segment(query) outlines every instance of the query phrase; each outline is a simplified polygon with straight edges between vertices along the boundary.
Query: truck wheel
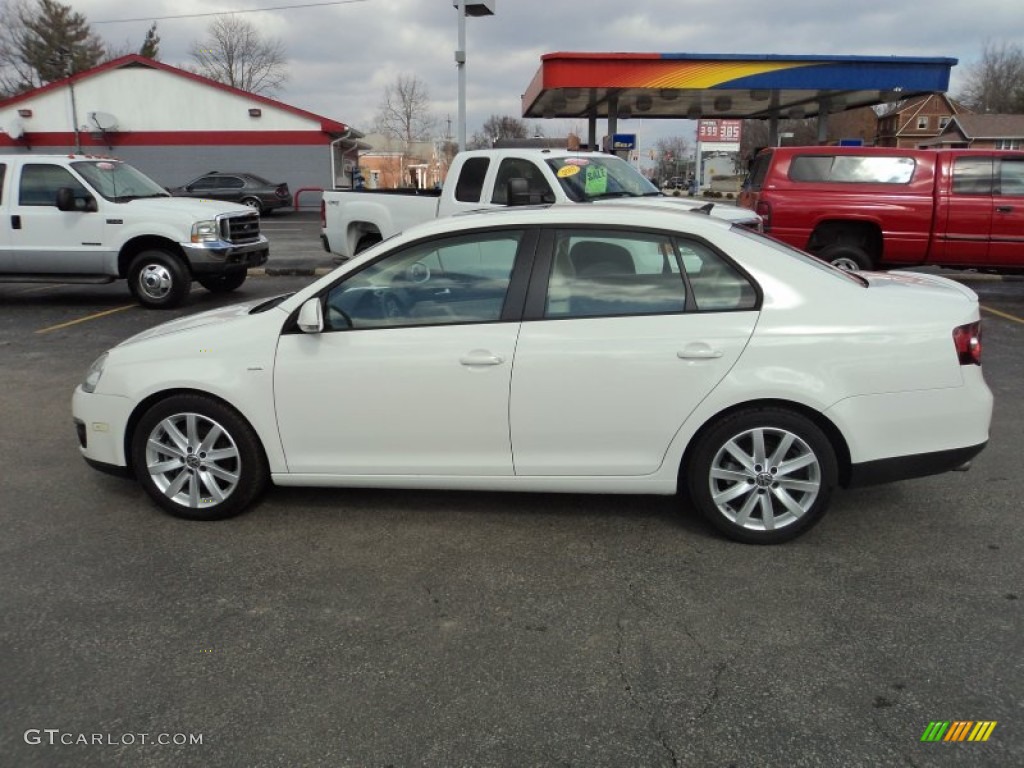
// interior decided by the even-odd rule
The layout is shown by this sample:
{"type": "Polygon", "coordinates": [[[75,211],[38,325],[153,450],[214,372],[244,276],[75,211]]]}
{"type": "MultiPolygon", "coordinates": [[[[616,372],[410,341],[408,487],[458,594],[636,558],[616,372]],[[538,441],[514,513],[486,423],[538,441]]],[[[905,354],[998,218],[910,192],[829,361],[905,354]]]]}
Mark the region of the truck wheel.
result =
{"type": "Polygon", "coordinates": [[[355,253],[357,254],[364,250],[365,250],[382,241],[380,234],[366,234],[359,239],[355,248],[355,253]]]}
{"type": "Polygon", "coordinates": [[[841,244],[835,244],[825,248],[817,254],[820,258],[836,267],[849,271],[870,270],[874,268],[871,258],[864,250],[856,246],[841,244]]]}
{"type": "Polygon", "coordinates": [[[237,270],[231,272],[213,275],[204,275],[197,278],[198,282],[207,290],[213,293],[224,293],[232,291],[240,287],[245,281],[248,273],[244,270],[237,270]]]}
{"type": "Polygon", "coordinates": [[[754,544],[773,544],[791,540],[818,522],[826,510],[838,475],[837,462],[832,445],[819,427],[799,413],[779,408],[767,407],[743,410],[724,417],[699,439],[685,469],[690,499],[702,514],[720,531],[733,540],[754,544]]]}
{"type": "Polygon", "coordinates": [[[179,258],[165,250],[148,250],[137,255],[131,264],[128,273],[129,288],[141,304],[149,308],[163,309],[176,307],[182,303],[189,293],[191,285],[191,278],[185,266],[179,258]]]}

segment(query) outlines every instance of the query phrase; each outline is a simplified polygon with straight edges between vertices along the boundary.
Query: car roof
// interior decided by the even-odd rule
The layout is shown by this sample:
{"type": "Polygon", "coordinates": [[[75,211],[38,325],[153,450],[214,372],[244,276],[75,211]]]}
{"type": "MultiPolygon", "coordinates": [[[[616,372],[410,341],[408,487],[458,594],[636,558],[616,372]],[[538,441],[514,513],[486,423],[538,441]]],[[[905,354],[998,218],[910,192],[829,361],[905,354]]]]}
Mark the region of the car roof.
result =
{"type": "Polygon", "coordinates": [[[433,220],[410,228],[402,234],[417,237],[488,227],[541,226],[589,227],[593,226],[641,228],[682,231],[697,235],[708,235],[730,229],[733,223],[691,210],[672,210],[651,205],[637,204],[625,206],[608,203],[596,202],[591,204],[561,203],[543,207],[535,206],[510,207],[468,212],[455,216],[433,220]]]}

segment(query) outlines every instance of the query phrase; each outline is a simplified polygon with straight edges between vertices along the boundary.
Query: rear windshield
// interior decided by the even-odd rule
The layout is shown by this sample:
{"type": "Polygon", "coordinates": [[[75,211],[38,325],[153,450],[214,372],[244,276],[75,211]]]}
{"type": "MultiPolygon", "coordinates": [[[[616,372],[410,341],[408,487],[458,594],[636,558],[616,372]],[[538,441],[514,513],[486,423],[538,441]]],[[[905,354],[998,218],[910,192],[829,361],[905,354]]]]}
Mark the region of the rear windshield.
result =
{"type": "Polygon", "coordinates": [[[757,156],[751,163],[747,178],[744,183],[744,188],[753,191],[760,191],[762,187],[768,171],[772,156],[771,151],[757,156]]]}
{"type": "Polygon", "coordinates": [[[909,183],[912,179],[915,167],[914,159],[907,157],[836,155],[821,154],[823,155],[802,155],[793,157],[789,170],[789,179],[793,181],[808,182],[903,184],[909,183]]]}
{"type": "Polygon", "coordinates": [[[850,281],[863,287],[868,287],[868,280],[854,272],[840,269],[804,251],[794,248],[775,239],[742,227],[733,227],[731,231],[746,237],[754,239],[760,244],[771,248],[780,254],[798,261],[816,269],[833,275],[837,278],[850,281]]]}

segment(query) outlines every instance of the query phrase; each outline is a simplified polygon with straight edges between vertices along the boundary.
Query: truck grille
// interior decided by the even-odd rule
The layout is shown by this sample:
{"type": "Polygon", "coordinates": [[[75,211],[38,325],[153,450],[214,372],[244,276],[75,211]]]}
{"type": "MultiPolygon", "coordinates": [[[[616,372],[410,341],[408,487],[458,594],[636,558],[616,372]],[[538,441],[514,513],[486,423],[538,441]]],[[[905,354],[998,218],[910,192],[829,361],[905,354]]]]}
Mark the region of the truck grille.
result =
{"type": "Polygon", "coordinates": [[[260,226],[258,212],[235,215],[223,216],[220,221],[220,230],[222,239],[233,244],[244,244],[258,241],[260,236],[260,226]]]}

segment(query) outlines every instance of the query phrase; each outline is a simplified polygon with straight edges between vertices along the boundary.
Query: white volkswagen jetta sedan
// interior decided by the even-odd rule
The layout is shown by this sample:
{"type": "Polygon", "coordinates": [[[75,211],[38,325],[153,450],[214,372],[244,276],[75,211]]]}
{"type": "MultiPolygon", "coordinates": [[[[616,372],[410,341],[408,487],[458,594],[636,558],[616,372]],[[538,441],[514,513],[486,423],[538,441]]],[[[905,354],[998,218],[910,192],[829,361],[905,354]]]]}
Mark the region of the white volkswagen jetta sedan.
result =
{"type": "Polygon", "coordinates": [[[822,518],[835,487],[902,479],[964,467],[987,443],[993,401],[982,375],[979,306],[972,290],[941,277],[904,273],[847,273],[742,228],[696,213],[594,205],[474,214],[430,222],[379,244],[296,294],[215,310],[172,321],[129,339],[98,358],[73,396],[73,409],[83,456],[93,467],[133,474],[159,506],[180,517],[207,520],[232,516],[252,505],[269,481],[282,485],[682,495],[726,535],[743,542],[774,543],[794,538],[822,518]]]}

